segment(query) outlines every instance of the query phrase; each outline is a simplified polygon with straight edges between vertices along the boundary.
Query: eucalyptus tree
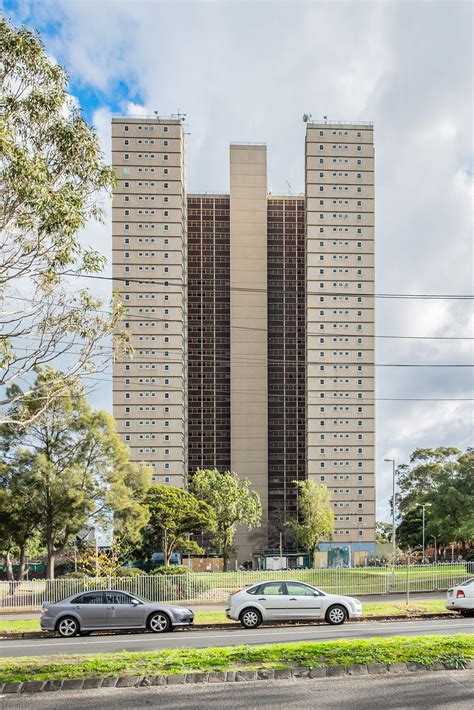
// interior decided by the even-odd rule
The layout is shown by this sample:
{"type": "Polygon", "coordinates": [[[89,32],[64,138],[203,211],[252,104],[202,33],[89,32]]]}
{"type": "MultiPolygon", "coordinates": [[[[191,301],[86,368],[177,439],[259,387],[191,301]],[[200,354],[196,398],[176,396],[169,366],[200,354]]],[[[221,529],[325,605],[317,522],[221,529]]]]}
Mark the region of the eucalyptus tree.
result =
{"type": "Polygon", "coordinates": [[[212,534],[213,543],[217,551],[223,556],[224,568],[227,572],[229,559],[235,552],[234,542],[237,525],[241,525],[250,530],[258,526],[262,515],[262,506],[258,493],[251,490],[251,485],[248,479],[242,479],[235,473],[230,471],[220,472],[215,469],[198,469],[192,477],[190,488],[195,495],[209,504],[216,518],[216,524],[212,534]]]}
{"type": "Polygon", "coordinates": [[[35,391],[33,381],[35,369],[56,361],[56,378],[49,389],[43,388],[39,408],[29,416],[36,416],[84,373],[100,369],[111,359],[111,347],[104,348],[103,337],[116,335],[118,341],[125,344],[125,337],[117,331],[122,309],[113,299],[107,308],[85,288],[78,288],[70,277],[94,275],[102,271],[106,259],[96,251],[81,244],[80,233],[89,220],[103,218],[101,200],[114,184],[114,172],[105,163],[96,134],[83,118],[79,109],[68,91],[67,73],[47,55],[39,36],[24,28],[16,29],[0,18],[0,240],[0,421],[18,426],[25,423],[26,409],[11,404],[22,404],[27,396],[35,391]],[[17,389],[10,387],[16,383],[21,386],[17,389]]]}
{"type": "MultiPolygon", "coordinates": [[[[0,467],[0,520],[12,519],[12,523],[3,533],[11,532],[15,519],[23,520],[23,526],[14,540],[18,546],[26,545],[30,536],[35,532],[46,549],[48,578],[54,578],[54,566],[56,555],[84,528],[89,526],[112,528],[122,539],[135,543],[139,542],[141,529],[146,525],[149,515],[143,500],[151,480],[151,470],[143,465],[130,463],[128,449],[117,432],[114,418],[107,412],[93,410],[77,387],[65,392],[63,384],[57,384],[54,370],[44,370],[38,374],[31,393],[25,396],[23,403],[29,423],[20,429],[5,425],[0,426],[0,444],[2,456],[0,467]],[[42,395],[43,389],[60,390],[54,393],[47,409],[42,409],[42,395]]],[[[0,524],[0,551],[9,541],[1,539],[2,529],[0,524]]]]}
{"type": "Polygon", "coordinates": [[[334,532],[334,517],[331,494],[326,485],[318,484],[311,480],[294,481],[298,491],[298,499],[299,519],[288,523],[295,533],[298,544],[307,549],[310,558],[311,566],[314,566],[315,556],[315,549],[320,542],[332,539],[334,532]]]}

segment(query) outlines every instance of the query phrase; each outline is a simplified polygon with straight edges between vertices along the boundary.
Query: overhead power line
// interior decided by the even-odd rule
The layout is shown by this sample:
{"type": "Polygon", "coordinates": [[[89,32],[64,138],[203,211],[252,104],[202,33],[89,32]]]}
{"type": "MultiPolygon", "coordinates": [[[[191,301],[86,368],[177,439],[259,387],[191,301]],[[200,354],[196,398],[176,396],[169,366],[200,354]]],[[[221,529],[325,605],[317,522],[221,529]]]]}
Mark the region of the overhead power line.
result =
{"type": "MultiPolygon", "coordinates": [[[[474,294],[408,294],[386,293],[363,294],[359,293],[345,293],[342,295],[360,296],[377,298],[412,299],[465,299],[467,300],[474,299],[474,294]]],[[[118,277],[83,274],[79,275],[67,272],[63,272],[61,275],[70,277],[124,282],[139,283],[142,285],[162,285],[166,282],[176,281],[177,283],[172,285],[184,285],[182,280],[171,277],[167,278],[163,278],[143,279],[135,277],[118,277]]],[[[228,285],[224,291],[235,291],[255,293],[267,293],[269,289],[263,288],[235,287],[228,285]]],[[[328,295],[317,292],[305,291],[304,293],[311,295],[328,295]]],[[[219,288],[213,290],[224,290],[219,288]]],[[[296,292],[292,291],[293,295],[296,292]]]]}
{"type": "MultiPolygon", "coordinates": [[[[351,337],[360,337],[382,339],[417,340],[474,340],[474,336],[444,336],[414,335],[370,335],[360,332],[357,334],[351,334],[351,337]]],[[[144,313],[142,317],[124,313],[122,320],[129,322],[152,322],[156,323],[175,322],[174,318],[163,318],[151,317],[153,314],[144,313]]],[[[271,332],[271,327],[266,328],[255,326],[242,326],[229,324],[229,329],[250,330],[254,331],[271,332]]],[[[90,312],[101,313],[111,317],[112,312],[102,309],[90,309],[90,312]]],[[[329,331],[317,331],[321,337],[334,337],[334,333],[330,334],[329,331]]],[[[15,297],[15,300],[20,300],[26,302],[34,302],[34,299],[30,299],[23,297],[15,297]]],[[[79,307],[69,306],[63,306],[69,310],[81,310],[79,307]]],[[[201,331],[206,333],[205,323],[201,331]]],[[[296,325],[294,331],[296,336],[297,330],[296,325]]],[[[139,308],[139,306],[133,306],[133,308],[139,308]]],[[[212,332],[216,330],[214,325],[212,332]]],[[[168,305],[163,307],[174,307],[168,305]]],[[[19,336],[28,338],[29,336],[19,336]]],[[[316,336],[316,333],[311,334],[316,336]]]]}
{"type": "MultiPolygon", "coordinates": [[[[418,397],[382,397],[350,398],[329,396],[321,398],[313,395],[309,398],[305,396],[282,394],[267,392],[264,396],[262,401],[269,399],[277,399],[275,400],[288,399],[295,400],[296,405],[298,398],[302,403],[310,400],[312,404],[318,404],[325,407],[349,405],[369,405],[376,401],[417,401],[434,402],[441,401],[454,402],[458,401],[465,402],[473,402],[474,398],[418,397]]],[[[223,393],[215,390],[214,384],[210,384],[206,387],[197,387],[196,389],[203,391],[206,397],[206,390],[215,395],[212,399],[224,400],[230,402],[230,398],[223,397],[223,393]]],[[[90,379],[96,381],[101,381],[110,383],[113,381],[125,384],[125,378],[120,377],[108,378],[95,377],[94,375],[87,375],[82,379],[90,379]]],[[[163,385],[153,386],[153,391],[161,393],[170,392],[183,392],[183,388],[163,385]]],[[[253,391],[232,389],[229,386],[229,392],[233,394],[246,394],[261,397],[263,393],[257,393],[253,391]]],[[[146,387],[147,383],[132,383],[125,385],[130,393],[141,391],[129,389],[134,384],[137,388],[140,384],[143,390],[146,387]]],[[[188,387],[188,399],[189,397],[189,385],[188,387]]],[[[327,409],[326,414],[331,412],[327,409]]]]}
{"type": "MultiPolygon", "coordinates": [[[[467,364],[461,363],[380,363],[369,363],[341,362],[335,363],[326,361],[325,363],[321,363],[329,366],[333,364],[353,365],[362,364],[368,367],[372,366],[377,367],[426,368],[474,368],[474,363],[467,364]]],[[[289,362],[284,359],[263,359],[241,356],[211,357],[194,358],[192,363],[208,363],[211,361],[217,363],[226,363],[235,362],[241,364],[261,364],[259,365],[272,364],[277,365],[289,362]]],[[[159,359],[155,356],[150,356],[150,361],[158,363],[177,362],[182,362],[184,358],[166,357],[163,355],[163,359],[159,359]]],[[[28,348],[16,348],[23,351],[27,352],[28,348]]],[[[81,354],[69,351],[64,354],[81,354]]],[[[142,359],[147,356],[137,356],[142,359]]],[[[143,349],[149,349],[145,345],[143,349]]],[[[125,364],[124,360],[119,361],[125,364]]],[[[64,353],[58,353],[59,356],[64,353]]]]}

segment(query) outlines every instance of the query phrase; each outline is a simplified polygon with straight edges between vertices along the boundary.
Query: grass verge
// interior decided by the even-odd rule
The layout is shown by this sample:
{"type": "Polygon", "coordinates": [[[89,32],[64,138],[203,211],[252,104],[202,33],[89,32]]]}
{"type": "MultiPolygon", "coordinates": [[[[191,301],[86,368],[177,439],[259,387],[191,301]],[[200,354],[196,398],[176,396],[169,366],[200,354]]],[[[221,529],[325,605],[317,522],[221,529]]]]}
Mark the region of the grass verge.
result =
{"type": "Polygon", "coordinates": [[[29,680],[55,680],[122,675],[154,675],[180,672],[266,668],[340,666],[356,664],[379,663],[414,662],[424,665],[441,662],[453,668],[461,668],[474,657],[474,636],[465,634],[453,636],[434,636],[379,638],[359,640],[346,640],[317,643],[313,642],[195,649],[181,649],[142,653],[123,652],[111,654],[12,658],[0,660],[0,680],[4,682],[17,682],[29,680]]]}
{"type": "MultiPolygon", "coordinates": [[[[408,617],[425,613],[437,613],[446,612],[444,599],[443,600],[415,601],[408,606],[402,602],[383,602],[363,603],[364,616],[368,618],[372,616],[387,615],[392,615],[396,616],[403,615],[408,617]]],[[[4,633],[22,632],[26,633],[40,631],[39,617],[38,619],[24,619],[0,621],[0,636],[4,633]]],[[[204,624],[209,625],[227,623],[237,623],[227,619],[224,610],[201,611],[195,606],[195,624],[204,624]]]]}

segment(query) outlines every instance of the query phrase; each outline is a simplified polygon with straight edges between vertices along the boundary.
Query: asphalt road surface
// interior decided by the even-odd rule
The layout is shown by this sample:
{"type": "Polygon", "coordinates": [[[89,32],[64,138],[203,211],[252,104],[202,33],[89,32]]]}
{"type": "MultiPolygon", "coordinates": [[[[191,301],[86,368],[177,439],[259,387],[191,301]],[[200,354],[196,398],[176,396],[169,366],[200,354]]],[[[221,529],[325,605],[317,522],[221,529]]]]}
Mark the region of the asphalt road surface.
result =
{"type": "MultiPolygon", "coordinates": [[[[379,602],[404,603],[406,600],[406,594],[400,594],[396,594],[359,596],[363,604],[371,602],[379,602]]],[[[0,621],[27,619],[39,619],[40,615],[40,611],[12,612],[4,612],[0,610],[0,621]]],[[[420,601],[430,601],[440,599],[446,599],[446,591],[440,592],[410,592],[410,598],[411,602],[420,601]]],[[[209,611],[224,610],[228,606],[225,602],[218,604],[192,604],[188,605],[195,611],[209,611]]]]}
{"type": "Polygon", "coordinates": [[[320,679],[298,679],[241,683],[192,686],[161,687],[48,693],[16,697],[0,696],[0,710],[23,710],[28,707],[38,710],[85,710],[95,706],[103,710],[126,710],[153,707],[158,707],[173,710],[188,708],[199,710],[230,708],[234,710],[257,710],[278,708],[332,710],[365,710],[369,708],[389,710],[427,709],[434,710],[472,710],[474,699],[474,671],[444,671],[372,676],[320,679]]]}
{"type": "Polygon", "coordinates": [[[474,633],[474,620],[460,618],[453,619],[377,622],[366,622],[348,623],[341,626],[332,626],[324,624],[288,627],[263,627],[253,630],[245,630],[239,625],[223,630],[209,630],[199,631],[179,630],[172,633],[161,634],[141,633],[79,637],[65,640],[58,637],[37,639],[7,640],[0,642],[0,657],[12,657],[63,654],[83,654],[108,653],[126,650],[133,651],[146,651],[181,648],[205,648],[213,646],[229,646],[245,644],[277,643],[303,641],[318,641],[411,635],[436,634],[474,633]]]}

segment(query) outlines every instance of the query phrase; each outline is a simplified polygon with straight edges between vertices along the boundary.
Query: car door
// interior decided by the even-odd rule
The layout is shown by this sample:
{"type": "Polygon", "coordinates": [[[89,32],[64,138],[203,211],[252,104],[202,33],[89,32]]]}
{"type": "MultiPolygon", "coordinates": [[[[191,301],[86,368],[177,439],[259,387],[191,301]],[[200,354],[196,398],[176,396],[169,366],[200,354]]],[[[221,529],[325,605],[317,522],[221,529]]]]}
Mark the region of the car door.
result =
{"type": "Polygon", "coordinates": [[[94,628],[104,628],[106,625],[106,607],[104,595],[103,591],[97,591],[82,594],[71,601],[71,609],[79,616],[81,629],[94,628]]]}
{"type": "Polygon", "coordinates": [[[285,586],[284,582],[269,582],[261,585],[258,589],[255,598],[264,611],[264,616],[265,620],[271,620],[285,618],[286,608],[285,586]]]}
{"type": "Polygon", "coordinates": [[[469,599],[469,604],[468,608],[472,610],[474,610],[474,578],[466,582],[466,595],[469,599]]]}
{"type": "Polygon", "coordinates": [[[286,590],[287,618],[292,619],[312,619],[321,618],[321,597],[318,591],[304,584],[296,582],[286,582],[286,590]]]}
{"type": "Polygon", "coordinates": [[[105,591],[106,599],[107,621],[108,628],[125,628],[129,627],[142,626],[144,622],[144,604],[138,600],[123,592],[111,591],[105,591]]]}

